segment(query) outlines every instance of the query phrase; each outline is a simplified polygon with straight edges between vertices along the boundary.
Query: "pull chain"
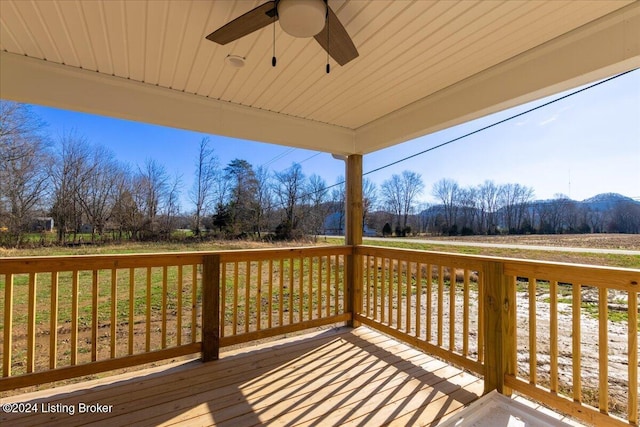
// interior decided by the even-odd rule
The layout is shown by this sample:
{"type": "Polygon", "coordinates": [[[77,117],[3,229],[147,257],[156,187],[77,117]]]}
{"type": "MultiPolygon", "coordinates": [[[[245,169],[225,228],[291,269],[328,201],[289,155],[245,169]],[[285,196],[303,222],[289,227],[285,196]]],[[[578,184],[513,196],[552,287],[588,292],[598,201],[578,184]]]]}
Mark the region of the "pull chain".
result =
{"type": "Polygon", "coordinates": [[[273,27],[273,50],[272,63],[272,67],[275,67],[277,62],[276,57],[275,43],[276,35],[276,14],[274,14],[273,27]]]}
{"type": "Polygon", "coordinates": [[[330,32],[329,23],[329,13],[328,4],[327,7],[326,23],[327,33],[327,56],[326,73],[329,74],[330,72],[329,53],[329,36],[330,32]]]}

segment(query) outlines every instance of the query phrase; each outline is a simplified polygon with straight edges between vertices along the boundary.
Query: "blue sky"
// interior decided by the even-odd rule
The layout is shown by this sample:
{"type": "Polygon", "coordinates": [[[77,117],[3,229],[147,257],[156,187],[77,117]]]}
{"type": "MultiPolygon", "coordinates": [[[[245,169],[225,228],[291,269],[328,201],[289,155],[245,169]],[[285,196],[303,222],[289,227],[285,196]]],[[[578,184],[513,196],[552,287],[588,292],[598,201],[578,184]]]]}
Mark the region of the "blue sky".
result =
{"type": "MultiPolygon", "coordinates": [[[[532,187],[538,199],[550,198],[559,192],[579,201],[603,192],[616,192],[640,200],[640,69],[558,102],[435,150],[367,176],[377,184],[406,169],[421,173],[425,186],[421,202],[434,202],[431,192],[432,184],[442,178],[453,178],[462,186],[477,185],[488,179],[500,184],[517,183],[532,187]]],[[[330,184],[335,183],[338,176],[344,174],[344,163],[325,153],[241,140],[33,105],[33,111],[49,124],[47,130],[54,140],[71,129],[93,143],[109,147],[120,160],[134,166],[143,164],[146,158],[152,157],[163,165],[169,173],[183,175],[183,211],[190,211],[186,195],[193,181],[193,169],[199,142],[204,137],[209,137],[220,161],[224,165],[236,158],[245,159],[255,166],[266,165],[273,171],[285,170],[294,162],[301,162],[306,175],[319,174],[330,184]]],[[[437,145],[563,95],[558,94],[364,156],[365,172],[437,145]]]]}

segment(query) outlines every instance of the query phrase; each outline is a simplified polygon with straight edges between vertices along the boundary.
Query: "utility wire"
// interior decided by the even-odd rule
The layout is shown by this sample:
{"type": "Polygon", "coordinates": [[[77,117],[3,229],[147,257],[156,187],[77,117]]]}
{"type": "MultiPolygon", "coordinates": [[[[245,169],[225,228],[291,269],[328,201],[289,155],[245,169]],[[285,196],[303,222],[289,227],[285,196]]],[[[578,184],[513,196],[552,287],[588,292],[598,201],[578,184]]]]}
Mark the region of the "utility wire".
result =
{"type": "MultiPolygon", "coordinates": [[[[603,84],[611,81],[637,70],[633,69],[597,82],[590,85],[574,91],[555,99],[549,101],[535,107],[531,108],[470,132],[437,145],[395,161],[363,173],[363,177],[419,156],[461,140],[499,125],[506,122],[543,108],[603,84]]],[[[327,191],[335,187],[343,185],[347,181],[342,181],[323,189],[301,195],[301,199],[321,192],[327,191]]],[[[302,161],[303,162],[320,154],[320,151],[318,153],[302,161]]]]}
{"type": "Polygon", "coordinates": [[[542,104],[488,125],[465,134],[432,147],[385,165],[363,173],[364,176],[371,174],[418,156],[445,146],[486,130],[529,113],[545,107],[585,91],[623,76],[638,69],[634,69],[619,74],[577,90],[555,99],[542,104]]]}

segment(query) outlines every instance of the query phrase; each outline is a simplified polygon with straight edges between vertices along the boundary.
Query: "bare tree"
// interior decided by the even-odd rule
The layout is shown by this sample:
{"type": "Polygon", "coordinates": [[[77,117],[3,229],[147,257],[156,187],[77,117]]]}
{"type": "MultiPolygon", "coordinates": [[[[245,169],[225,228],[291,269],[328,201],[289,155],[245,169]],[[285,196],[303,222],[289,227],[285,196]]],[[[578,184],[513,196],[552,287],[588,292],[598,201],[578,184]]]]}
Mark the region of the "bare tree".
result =
{"type": "Polygon", "coordinates": [[[201,236],[202,217],[206,216],[213,202],[216,181],[218,177],[218,161],[213,149],[209,147],[209,138],[203,138],[200,143],[195,166],[195,180],[189,195],[191,200],[194,204],[194,220],[193,231],[196,236],[201,236]]]}
{"type": "Polygon", "coordinates": [[[33,113],[28,105],[6,100],[0,100],[0,162],[6,162],[20,159],[22,157],[31,155],[35,148],[38,151],[44,148],[45,139],[42,133],[46,125],[38,116],[33,113]]]}
{"type": "Polygon", "coordinates": [[[413,212],[416,197],[423,192],[424,185],[420,174],[412,171],[404,170],[401,175],[394,174],[391,178],[383,182],[381,188],[382,196],[385,202],[397,216],[397,228],[401,228],[403,235],[407,227],[409,215],[413,212]]]}
{"type": "Polygon", "coordinates": [[[117,232],[117,237],[120,241],[125,234],[132,239],[135,225],[138,221],[139,211],[133,195],[133,184],[134,180],[133,175],[129,169],[123,166],[115,178],[114,189],[114,204],[111,214],[111,222],[115,232],[117,232]]]}
{"type": "Polygon", "coordinates": [[[459,207],[460,215],[459,215],[461,228],[459,231],[463,234],[472,234],[474,229],[474,225],[476,221],[476,217],[478,212],[478,190],[475,186],[466,188],[460,189],[459,201],[460,209],[459,207]]]}
{"type": "Polygon", "coordinates": [[[344,175],[340,175],[336,180],[336,184],[332,187],[330,198],[330,209],[332,221],[328,228],[337,234],[342,235],[345,227],[345,214],[346,192],[346,187],[344,175]]]}
{"type": "Polygon", "coordinates": [[[70,131],[62,136],[57,158],[52,167],[51,173],[53,181],[54,195],[52,214],[57,225],[58,237],[58,242],[65,242],[67,233],[73,233],[73,241],[76,241],[83,222],[83,208],[80,199],[80,195],[95,171],[95,164],[91,162],[91,154],[89,144],[85,137],[79,135],[74,131],[70,131]]]}
{"type": "Polygon", "coordinates": [[[640,206],[636,203],[629,201],[621,201],[616,203],[612,210],[611,219],[608,225],[609,232],[626,233],[640,233],[640,206]]]}
{"type": "Polygon", "coordinates": [[[265,229],[271,215],[273,204],[271,189],[270,176],[267,168],[260,166],[255,170],[256,186],[256,194],[257,208],[255,212],[255,218],[256,230],[258,237],[261,237],[261,232],[265,229]]]}
{"type": "Polygon", "coordinates": [[[479,233],[484,234],[494,234],[497,226],[496,214],[498,209],[498,200],[499,188],[493,181],[487,180],[478,187],[479,207],[479,233]]]}
{"type": "Polygon", "coordinates": [[[144,235],[138,237],[154,237],[159,231],[157,217],[168,197],[169,183],[169,177],[164,167],[156,161],[152,159],[147,159],[143,168],[139,168],[136,185],[138,198],[138,208],[143,214],[144,219],[141,229],[144,235]]]}
{"type": "Polygon", "coordinates": [[[362,213],[363,217],[363,226],[368,225],[368,217],[372,211],[377,202],[378,197],[376,184],[368,178],[364,178],[362,183],[363,205],[362,213]]]}
{"type": "Polygon", "coordinates": [[[458,183],[454,180],[442,178],[433,185],[432,194],[442,203],[445,217],[445,226],[448,233],[457,233],[456,227],[453,227],[456,225],[457,213],[459,205],[460,191],[458,183]]]}
{"type": "Polygon", "coordinates": [[[400,219],[402,215],[402,202],[401,198],[402,190],[402,184],[400,175],[395,174],[381,184],[381,191],[383,202],[388,210],[389,210],[394,214],[397,226],[396,228],[400,229],[400,219]]]}
{"type": "Polygon", "coordinates": [[[165,198],[161,211],[161,217],[159,227],[160,236],[165,239],[170,239],[172,233],[176,228],[177,218],[180,212],[180,206],[179,201],[182,184],[182,179],[180,175],[176,174],[167,186],[165,198]]]}
{"type": "Polygon", "coordinates": [[[91,226],[92,234],[92,241],[95,240],[96,233],[102,237],[108,220],[110,219],[115,202],[118,183],[122,178],[122,166],[116,161],[113,153],[103,146],[93,147],[92,152],[88,153],[91,157],[87,161],[87,168],[92,171],[83,182],[78,192],[78,199],[91,226]]]}
{"type": "Polygon", "coordinates": [[[306,215],[308,227],[307,231],[316,236],[320,234],[327,212],[325,203],[327,195],[327,187],[326,182],[318,175],[314,174],[309,177],[306,190],[309,200],[309,213],[306,215]]]}
{"type": "Polygon", "coordinates": [[[533,200],[534,192],[532,188],[517,184],[506,184],[501,186],[498,195],[498,199],[501,206],[505,226],[509,233],[516,233],[521,232],[523,220],[529,204],[533,200]]]}
{"type": "Polygon", "coordinates": [[[41,133],[44,125],[29,109],[26,105],[7,101],[0,101],[0,227],[7,227],[8,244],[19,246],[38,212],[42,214],[45,208],[45,203],[48,193],[50,156],[46,139],[41,133]]]}
{"type": "Polygon", "coordinates": [[[299,164],[295,163],[285,171],[274,173],[274,193],[277,200],[283,208],[284,216],[276,231],[277,235],[282,238],[289,238],[296,237],[299,227],[300,217],[299,208],[303,201],[305,181],[305,177],[299,164]]]}

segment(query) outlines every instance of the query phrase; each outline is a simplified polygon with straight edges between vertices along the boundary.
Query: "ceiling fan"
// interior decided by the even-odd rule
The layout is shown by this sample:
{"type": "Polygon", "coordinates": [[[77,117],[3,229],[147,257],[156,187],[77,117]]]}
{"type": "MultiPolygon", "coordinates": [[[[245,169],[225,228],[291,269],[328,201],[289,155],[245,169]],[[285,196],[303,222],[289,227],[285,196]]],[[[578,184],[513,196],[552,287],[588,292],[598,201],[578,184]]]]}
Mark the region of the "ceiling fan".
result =
{"type": "MultiPolygon", "coordinates": [[[[206,39],[222,45],[232,42],[279,20],[282,29],[292,36],[305,38],[313,36],[323,49],[341,66],[358,57],[358,52],[349,35],[333,11],[328,5],[327,0],[273,0],[263,4],[240,16],[208,35],[206,39]]],[[[275,67],[275,53],[272,63],[275,67]]],[[[327,73],[330,67],[327,63],[327,73]]]]}

